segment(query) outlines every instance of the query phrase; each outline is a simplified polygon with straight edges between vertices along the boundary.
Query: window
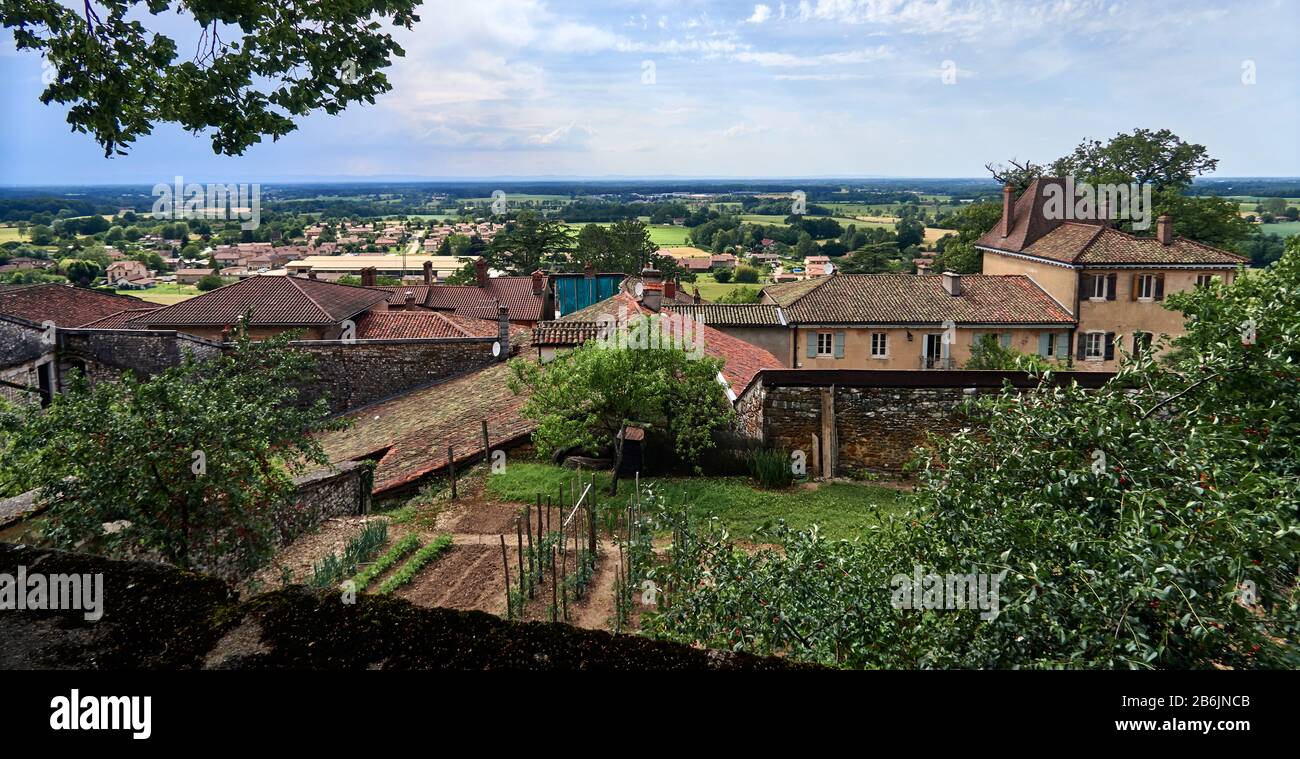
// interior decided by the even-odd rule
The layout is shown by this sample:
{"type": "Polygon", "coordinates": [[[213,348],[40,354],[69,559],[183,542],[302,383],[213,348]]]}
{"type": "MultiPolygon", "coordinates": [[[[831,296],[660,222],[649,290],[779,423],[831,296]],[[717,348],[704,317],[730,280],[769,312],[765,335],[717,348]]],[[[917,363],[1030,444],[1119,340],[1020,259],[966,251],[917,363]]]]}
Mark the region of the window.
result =
{"type": "Polygon", "coordinates": [[[1046,333],[1040,335],[1040,356],[1047,358],[1054,358],[1060,349],[1061,343],[1061,335],[1057,333],[1046,333]]]}
{"type": "Polygon", "coordinates": [[[1196,277],[1195,284],[1197,288],[1210,286],[1216,280],[1216,275],[1210,274],[1198,274],[1196,277]]]}
{"type": "Polygon", "coordinates": [[[884,358],[888,356],[887,343],[887,333],[881,332],[876,332],[871,334],[871,356],[874,358],[884,358]]]}
{"type": "Polygon", "coordinates": [[[1138,332],[1134,334],[1134,355],[1150,351],[1153,341],[1153,334],[1148,332],[1138,332]]]}
{"type": "Polygon", "coordinates": [[[1137,295],[1139,299],[1150,299],[1154,300],[1156,296],[1156,276],[1147,274],[1138,276],[1138,284],[1137,295]]]}
{"type": "Polygon", "coordinates": [[[1105,332],[1089,332],[1086,336],[1086,345],[1085,358],[1091,360],[1103,360],[1105,353],[1105,332]]]}
{"type": "Polygon", "coordinates": [[[1089,298],[1106,300],[1108,296],[1108,278],[1103,275],[1095,275],[1090,278],[1091,288],[1088,294],[1089,298]]]}
{"type": "Polygon", "coordinates": [[[821,332],[817,334],[817,351],[816,355],[819,357],[829,357],[834,355],[834,346],[833,333],[827,332],[821,332]]]}

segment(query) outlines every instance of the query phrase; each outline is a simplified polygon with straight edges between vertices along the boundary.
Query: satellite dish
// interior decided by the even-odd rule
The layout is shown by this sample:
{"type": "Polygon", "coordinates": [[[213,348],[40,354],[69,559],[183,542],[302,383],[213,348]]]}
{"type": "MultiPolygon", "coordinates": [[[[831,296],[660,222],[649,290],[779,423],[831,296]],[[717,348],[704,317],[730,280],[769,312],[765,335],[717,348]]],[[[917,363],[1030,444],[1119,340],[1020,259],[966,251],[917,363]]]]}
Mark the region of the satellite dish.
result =
{"type": "Polygon", "coordinates": [[[501,344],[498,340],[493,345],[492,350],[494,357],[500,356],[501,352],[501,344]]]}
{"type": "Polygon", "coordinates": [[[635,286],[635,294],[639,297],[643,295],[644,291],[644,284],[641,282],[637,282],[635,286]]]}

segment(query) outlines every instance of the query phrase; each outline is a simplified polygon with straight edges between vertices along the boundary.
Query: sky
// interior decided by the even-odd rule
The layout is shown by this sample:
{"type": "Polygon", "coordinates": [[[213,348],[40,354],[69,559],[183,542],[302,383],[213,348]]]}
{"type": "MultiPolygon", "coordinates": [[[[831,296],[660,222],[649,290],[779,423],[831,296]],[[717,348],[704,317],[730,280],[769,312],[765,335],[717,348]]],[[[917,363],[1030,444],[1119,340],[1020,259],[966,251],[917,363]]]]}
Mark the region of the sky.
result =
{"type": "MultiPolygon", "coordinates": [[[[1086,138],[1102,139],[1137,128],[1168,128],[1219,158],[1218,176],[1300,176],[1300,0],[1047,0],[812,0],[777,2],[465,0],[423,3],[414,29],[394,33],[407,53],[388,69],[392,92],[335,116],[312,114],[289,136],[234,157],[213,155],[208,137],[165,124],[137,142],[129,156],[107,159],[89,136],[68,131],[65,107],[40,104],[42,62],[35,53],[16,51],[7,29],[0,36],[0,184],[135,183],[186,181],[287,181],[325,178],[612,177],[983,177],[985,163],[1015,158],[1049,162],[1086,138]]],[[[152,18],[179,41],[185,59],[196,38],[189,18],[152,18]]]]}

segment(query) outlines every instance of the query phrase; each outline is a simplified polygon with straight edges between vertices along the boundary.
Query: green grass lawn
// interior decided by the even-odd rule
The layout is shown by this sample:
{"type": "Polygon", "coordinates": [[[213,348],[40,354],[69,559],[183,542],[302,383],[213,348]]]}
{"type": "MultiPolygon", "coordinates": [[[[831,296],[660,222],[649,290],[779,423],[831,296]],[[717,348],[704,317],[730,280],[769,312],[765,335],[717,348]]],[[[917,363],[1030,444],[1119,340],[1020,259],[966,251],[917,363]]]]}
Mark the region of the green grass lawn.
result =
{"type": "Polygon", "coordinates": [[[1275,234],[1285,238],[1293,235],[1300,234],[1300,221],[1286,222],[1256,225],[1261,234],[1275,234]]]}
{"type": "Polygon", "coordinates": [[[24,241],[28,239],[26,236],[20,236],[18,228],[14,226],[0,226],[0,243],[12,241],[24,241]]]}
{"type": "MultiPolygon", "coordinates": [[[[816,524],[823,534],[832,539],[853,539],[887,515],[904,513],[908,510],[907,496],[893,489],[873,485],[846,482],[820,483],[812,490],[797,485],[789,489],[772,491],[759,489],[746,477],[694,477],[689,478],[651,478],[642,482],[654,485],[663,498],[672,503],[687,502],[693,520],[716,518],[737,538],[746,538],[763,525],[781,519],[794,528],[807,529],[816,524]]],[[[557,493],[561,486],[571,489],[578,477],[573,470],[535,462],[510,463],[504,473],[491,475],[487,479],[487,494],[500,500],[534,502],[538,493],[557,493]]],[[[608,500],[603,494],[609,483],[609,473],[596,473],[597,488],[601,488],[601,502],[608,500]]],[[[620,485],[620,499],[624,501],[631,491],[631,481],[620,485]]],[[[587,473],[582,476],[588,484],[592,475],[587,473]]]]}
{"type": "Polygon", "coordinates": [[[174,283],[161,283],[152,288],[144,290],[117,290],[118,294],[136,297],[146,301],[167,305],[171,305],[194,297],[200,294],[196,286],[190,285],[182,285],[174,283]]]}
{"type": "MultiPolygon", "coordinates": [[[[690,228],[668,224],[646,224],[652,242],[661,247],[677,247],[689,245],[688,239],[690,228]]],[[[583,223],[567,223],[566,225],[576,234],[587,224],[583,223]]],[[[598,223],[599,226],[607,227],[612,226],[612,223],[598,223]]],[[[645,218],[640,219],[645,223],[645,218]]]]}
{"type": "Polygon", "coordinates": [[[683,287],[689,292],[693,293],[698,286],[702,299],[709,301],[716,301],[726,294],[734,290],[747,287],[761,289],[770,283],[747,284],[731,282],[718,284],[711,274],[699,274],[695,283],[683,283],[683,287]]]}

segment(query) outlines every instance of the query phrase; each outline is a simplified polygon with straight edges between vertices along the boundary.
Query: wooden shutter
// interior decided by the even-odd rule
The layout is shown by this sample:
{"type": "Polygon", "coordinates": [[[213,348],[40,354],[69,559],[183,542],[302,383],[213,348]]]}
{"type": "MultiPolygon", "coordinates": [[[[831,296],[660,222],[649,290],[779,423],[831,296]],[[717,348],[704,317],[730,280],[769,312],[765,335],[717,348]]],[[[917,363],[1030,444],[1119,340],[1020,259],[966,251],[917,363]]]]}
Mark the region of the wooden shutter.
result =
{"type": "Polygon", "coordinates": [[[818,333],[814,331],[806,332],[807,336],[806,356],[809,358],[815,358],[817,354],[818,333]]]}
{"type": "Polygon", "coordinates": [[[1003,348],[1010,348],[1012,340],[1012,333],[1008,332],[1003,332],[1000,336],[1000,343],[1003,348]]]}
{"type": "Polygon", "coordinates": [[[1092,298],[1095,294],[1095,290],[1094,275],[1088,274],[1081,274],[1082,286],[1084,295],[1084,299],[1092,298]]]}
{"type": "Polygon", "coordinates": [[[1077,349],[1077,358],[1083,361],[1086,357],[1087,333],[1078,332],[1080,333],[1076,333],[1077,349]]]}
{"type": "Polygon", "coordinates": [[[844,358],[845,354],[845,343],[846,331],[836,331],[834,334],[834,358],[839,359],[844,358]]]}
{"type": "Polygon", "coordinates": [[[1056,357],[1060,360],[1065,360],[1068,356],[1068,348],[1069,332],[1058,333],[1056,357]]]}
{"type": "Polygon", "coordinates": [[[1106,276],[1107,283],[1106,290],[1106,300],[1116,300],[1117,284],[1117,273],[1112,273],[1106,276]]]}
{"type": "Polygon", "coordinates": [[[1049,333],[1040,333],[1038,342],[1039,346],[1038,352],[1039,356],[1049,358],[1051,357],[1050,352],[1050,337],[1049,333]]]}
{"type": "Polygon", "coordinates": [[[1104,359],[1108,361],[1113,360],[1115,355],[1114,334],[1109,332],[1105,334],[1105,340],[1104,359]]]}
{"type": "Polygon", "coordinates": [[[1156,274],[1155,285],[1155,291],[1154,296],[1156,301],[1163,300],[1164,292],[1165,274],[1156,274]]]}
{"type": "Polygon", "coordinates": [[[1132,281],[1131,300],[1136,301],[1138,300],[1140,287],[1141,275],[1133,275],[1132,281]]]}

